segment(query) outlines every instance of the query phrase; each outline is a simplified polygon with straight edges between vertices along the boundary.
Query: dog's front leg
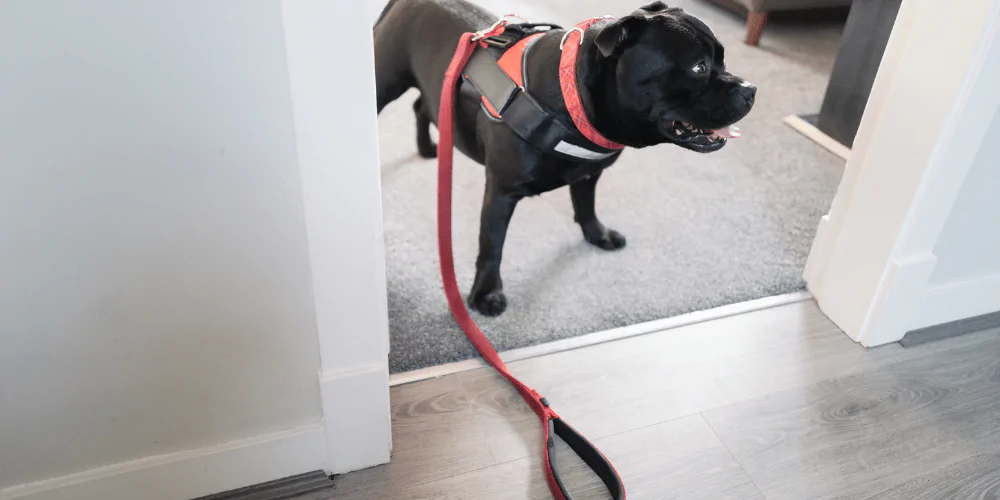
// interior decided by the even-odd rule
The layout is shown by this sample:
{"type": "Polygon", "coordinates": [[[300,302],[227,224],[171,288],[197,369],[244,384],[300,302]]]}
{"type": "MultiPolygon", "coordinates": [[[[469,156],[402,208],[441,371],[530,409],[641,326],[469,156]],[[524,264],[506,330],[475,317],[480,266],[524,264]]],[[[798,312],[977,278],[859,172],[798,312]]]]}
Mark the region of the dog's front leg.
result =
{"type": "Polygon", "coordinates": [[[503,293],[500,272],[503,247],[509,223],[520,197],[512,194],[503,192],[487,173],[486,189],[481,214],[479,241],[479,251],[476,264],[476,273],[473,286],[467,300],[470,306],[482,314],[489,316],[498,316],[506,310],[507,302],[503,293]]]}
{"type": "Polygon", "coordinates": [[[570,191],[576,222],[580,224],[585,240],[596,246],[606,250],[614,250],[622,248],[627,244],[624,236],[616,231],[608,228],[601,223],[596,214],[595,203],[596,185],[601,173],[597,173],[570,185],[570,191]]]}

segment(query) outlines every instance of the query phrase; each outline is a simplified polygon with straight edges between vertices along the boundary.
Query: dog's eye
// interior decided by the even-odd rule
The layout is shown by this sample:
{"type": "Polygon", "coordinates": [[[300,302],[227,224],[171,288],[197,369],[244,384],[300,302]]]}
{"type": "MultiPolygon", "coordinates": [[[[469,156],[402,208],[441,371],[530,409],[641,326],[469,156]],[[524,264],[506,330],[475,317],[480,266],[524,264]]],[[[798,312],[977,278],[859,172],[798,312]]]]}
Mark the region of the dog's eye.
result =
{"type": "Polygon", "coordinates": [[[699,74],[703,74],[707,72],[708,70],[707,65],[703,62],[701,62],[692,68],[692,71],[699,74]]]}

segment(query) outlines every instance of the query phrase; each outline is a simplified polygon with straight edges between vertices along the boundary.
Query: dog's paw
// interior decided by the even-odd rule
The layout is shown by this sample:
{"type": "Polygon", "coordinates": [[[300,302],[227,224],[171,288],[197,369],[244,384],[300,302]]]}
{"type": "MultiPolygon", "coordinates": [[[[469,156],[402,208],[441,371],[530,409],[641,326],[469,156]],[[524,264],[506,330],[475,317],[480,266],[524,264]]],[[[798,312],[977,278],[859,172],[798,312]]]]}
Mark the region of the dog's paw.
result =
{"type": "Polygon", "coordinates": [[[418,144],[418,153],[420,157],[427,159],[433,159],[437,157],[437,145],[432,143],[427,144],[418,144]]]}
{"type": "Polygon", "coordinates": [[[586,238],[588,242],[605,250],[617,250],[626,246],[627,242],[626,238],[620,233],[612,229],[603,230],[600,235],[589,236],[586,238]]]}
{"type": "Polygon", "coordinates": [[[469,305],[481,314],[491,317],[495,317],[500,315],[507,309],[507,300],[504,294],[500,289],[485,293],[478,293],[474,292],[469,295],[468,300],[469,305]]]}

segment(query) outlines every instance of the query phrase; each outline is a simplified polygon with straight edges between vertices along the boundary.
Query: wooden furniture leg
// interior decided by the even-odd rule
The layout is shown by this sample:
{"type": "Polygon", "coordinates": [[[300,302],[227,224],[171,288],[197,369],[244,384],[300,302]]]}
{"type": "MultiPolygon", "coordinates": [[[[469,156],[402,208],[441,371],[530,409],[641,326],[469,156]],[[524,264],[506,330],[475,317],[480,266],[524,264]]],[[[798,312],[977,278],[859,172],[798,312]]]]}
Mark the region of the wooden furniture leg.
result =
{"type": "Polygon", "coordinates": [[[745,43],[752,46],[757,46],[759,43],[761,35],[767,20],[768,14],[767,12],[763,12],[749,11],[747,19],[747,34],[745,43]]]}

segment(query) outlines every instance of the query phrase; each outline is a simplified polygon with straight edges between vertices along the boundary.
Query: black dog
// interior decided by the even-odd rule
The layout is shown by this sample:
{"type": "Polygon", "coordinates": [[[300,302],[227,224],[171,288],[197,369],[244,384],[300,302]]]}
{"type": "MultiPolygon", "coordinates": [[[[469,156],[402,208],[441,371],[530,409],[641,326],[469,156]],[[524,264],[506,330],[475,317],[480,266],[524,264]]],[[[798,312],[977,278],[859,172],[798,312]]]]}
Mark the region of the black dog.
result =
{"type": "MultiPolygon", "coordinates": [[[[585,31],[576,66],[580,97],[588,119],[602,136],[622,145],[639,148],[668,142],[698,152],[713,152],[725,146],[728,126],[743,118],[753,106],[756,88],[725,70],[723,47],[704,23],[680,10],[656,1],[617,21],[602,21],[585,31]]],[[[587,241],[605,250],[624,248],[627,239],[602,224],[595,213],[595,189],[602,171],[617,160],[620,150],[599,161],[574,161],[537,149],[520,138],[508,125],[489,116],[480,103],[481,96],[470,84],[459,87],[455,107],[455,146],[465,155],[486,166],[486,182],[474,283],[468,298],[469,305],[484,315],[497,316],[507,308],[500,275],[501,256],[508,225],[518,200],[568,185],[576,218],[587,241]]],[[[463,0],[391,0],[374,27],[374,44],[378,111],[414,86],[422,93],[414,104],[417,123],[417,146],[422,157],[433,158],[437,152],[428,131],[431,123],[436,124],[444,74],[462,34],[490,27],[499,17],[463,0]]],[[[553,30],[540,36],[524,59],[524,70],[529,75],[527,92],[573,127],[560,88],[558,71],[564,30],[553,30]]]]}

